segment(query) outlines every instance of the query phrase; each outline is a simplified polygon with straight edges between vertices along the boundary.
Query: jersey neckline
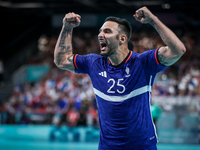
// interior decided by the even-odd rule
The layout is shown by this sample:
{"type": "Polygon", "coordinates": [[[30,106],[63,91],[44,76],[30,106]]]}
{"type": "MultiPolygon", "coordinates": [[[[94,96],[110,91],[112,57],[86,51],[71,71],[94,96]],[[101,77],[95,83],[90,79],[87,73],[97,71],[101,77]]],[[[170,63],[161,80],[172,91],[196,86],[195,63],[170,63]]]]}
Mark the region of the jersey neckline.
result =
{"type": "Polygon", "coordinates": [[[120,64],[116,66],[112,65],[108,57],[108,62],[110,65],[111,66],[115,68],[118,68],[124,65],[130,58],[132,54],[132,51],[129,51],[128,55],[126,57],[120,64]]]}

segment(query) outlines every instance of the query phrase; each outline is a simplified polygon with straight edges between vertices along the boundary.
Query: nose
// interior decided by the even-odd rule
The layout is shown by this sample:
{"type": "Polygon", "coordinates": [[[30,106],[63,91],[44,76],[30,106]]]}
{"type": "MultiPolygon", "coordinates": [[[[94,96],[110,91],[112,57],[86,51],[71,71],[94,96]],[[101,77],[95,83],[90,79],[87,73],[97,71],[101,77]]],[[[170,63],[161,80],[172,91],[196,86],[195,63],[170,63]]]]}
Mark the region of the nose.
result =
{"type": "Polygon", "coordinates": [[[104,38],[104,36],[103,32],[100,32],[98,35],[98,39],[100,39],[104,38]]]}

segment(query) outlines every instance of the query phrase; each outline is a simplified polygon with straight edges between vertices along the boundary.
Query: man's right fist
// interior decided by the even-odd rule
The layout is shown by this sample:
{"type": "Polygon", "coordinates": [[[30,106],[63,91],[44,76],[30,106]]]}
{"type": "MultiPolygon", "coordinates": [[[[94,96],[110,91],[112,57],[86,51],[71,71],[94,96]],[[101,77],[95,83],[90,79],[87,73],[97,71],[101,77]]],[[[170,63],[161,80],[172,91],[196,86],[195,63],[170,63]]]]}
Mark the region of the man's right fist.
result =
{"type": "Polygon", "coordinates": [[[63,25],[66,27],[73,28],[79,26],[81,21],[80,22],[81,16],[77,14],[76,14],[74,12],[66,14],[63,20],[63,25]]]}

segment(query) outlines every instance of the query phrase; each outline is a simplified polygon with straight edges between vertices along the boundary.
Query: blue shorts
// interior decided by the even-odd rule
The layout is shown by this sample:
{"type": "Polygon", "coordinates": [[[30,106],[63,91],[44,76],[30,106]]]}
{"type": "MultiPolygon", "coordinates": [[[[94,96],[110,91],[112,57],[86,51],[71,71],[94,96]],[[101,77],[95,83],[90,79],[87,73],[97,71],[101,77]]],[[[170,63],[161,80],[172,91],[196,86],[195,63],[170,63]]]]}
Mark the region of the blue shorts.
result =
{"type": "Polygon", "coordinates": [[[143,149],[145,150],[157,150],[157,149],[156,145],[153,145],[153,146],[143,149]]]}

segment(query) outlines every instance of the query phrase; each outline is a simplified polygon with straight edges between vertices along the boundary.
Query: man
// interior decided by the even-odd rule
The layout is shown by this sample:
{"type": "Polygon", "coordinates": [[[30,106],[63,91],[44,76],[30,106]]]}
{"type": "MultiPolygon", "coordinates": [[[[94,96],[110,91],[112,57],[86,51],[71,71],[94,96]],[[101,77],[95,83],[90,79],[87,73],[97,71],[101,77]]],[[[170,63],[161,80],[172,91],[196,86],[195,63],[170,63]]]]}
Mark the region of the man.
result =
{"type": "Polygon", "coordinates": [[[161,115],[162,115],[162,111],[160,107],[151,100],[151,103],[150,108],[153,121],[154,124],[157,130],[157,122],[161,115]]]}
{"type": "Polygon", "coordinates": [[[156,150],[157,137],[155,131],[150,112],[151,90],[156,73],[175,63],[185,52],[186,50],[183,44],[170,29],[169,29],[154,15],[145,7],[142,7],[135,12],[134,16],[136,20],[142,23],[148,23],[155,28],[167,46],[162,47],[139,54],[133,52],[128,49],[128,42],[132,32],[129,23],[124,19],[113,17],[108,17],[99,31],[98,39],[100,44],[101,56],[96,54],[90,54],[83,56],[73,54],[72,49],[72,32],[73,28],[79,26],[80,22],[81,16],[72,12],[67,14],[66,15],[63,20],[63,26],[55,48],[54,59],[55,64],[60,68],[78,73],[84,73],[89,75],[93,84],[94,91],[97,102],[99,115],[100,133],[99,150],[156,150]]]}

